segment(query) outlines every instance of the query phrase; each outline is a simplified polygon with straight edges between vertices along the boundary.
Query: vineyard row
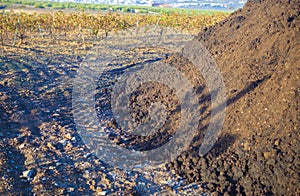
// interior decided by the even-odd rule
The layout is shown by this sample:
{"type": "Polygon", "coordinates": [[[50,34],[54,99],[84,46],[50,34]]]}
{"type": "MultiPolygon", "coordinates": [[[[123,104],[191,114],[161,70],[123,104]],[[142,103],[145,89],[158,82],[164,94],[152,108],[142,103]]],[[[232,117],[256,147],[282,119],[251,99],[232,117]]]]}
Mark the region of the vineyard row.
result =
{"type": "Polygon", "coordinates": [[[137,27],[147,25],[158,25],[175,28],[179,30],[186,31],[190,33],[194,33],[205,27],[212,25],[228,16],[227,14],[221,13],[210,15],[191,15],[174,13],[169,15],[154,15],[124,14],[118,14],[114,13],[108,14],[91,14],[84,12],[67,12],[59,11],[57,12],[50,12],[39,14],[36,13],[32,14],[25,13],[3,12],[0,15],[0,37],[2,45],[6,44],[7,45],[19,43],[23,43],[25,39],[29,39],[33,36],[39,36],[42,38],[46,36],[53,36],[57,34],[67,37],[76,34],[81,37],[84,42],[84,37],[88,36],[92,38],[95,43],[101,37],[106,36],[111,32],[113,32],[136,26],[137,27]]]}

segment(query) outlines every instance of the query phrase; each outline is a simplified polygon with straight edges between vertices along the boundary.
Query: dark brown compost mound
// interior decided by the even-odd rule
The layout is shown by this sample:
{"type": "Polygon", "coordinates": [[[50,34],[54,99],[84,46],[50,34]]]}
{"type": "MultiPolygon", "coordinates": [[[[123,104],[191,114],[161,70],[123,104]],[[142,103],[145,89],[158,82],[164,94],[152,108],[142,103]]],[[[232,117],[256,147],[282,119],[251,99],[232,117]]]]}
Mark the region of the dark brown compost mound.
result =
{"type": "MultiPolygon", "coordinates": [[[[285,0],[252,0],[247,2],[243,9],[237,11],[224,21],[210,28],[205,29],[196,37],[211,53],[216,61],[223,76],[227,92],[227,100],[226,117],[221,136],[211,152],[204,157],[199,157],[196,150],[191,150],[183,154],[175,161],[167,165],[169,169],[185,177],[190,181],[201,181],[203,189],[211,192],[232,194],[261,195],[265,194],[276,195],[300,195],[299,154],[300,150],[299,131],[300,114],[299,110],[300,92],[300,0],[289,1],[285,0]]],[[[171,58],[171,62],[181,62],[177,59],[171,58]]]]}

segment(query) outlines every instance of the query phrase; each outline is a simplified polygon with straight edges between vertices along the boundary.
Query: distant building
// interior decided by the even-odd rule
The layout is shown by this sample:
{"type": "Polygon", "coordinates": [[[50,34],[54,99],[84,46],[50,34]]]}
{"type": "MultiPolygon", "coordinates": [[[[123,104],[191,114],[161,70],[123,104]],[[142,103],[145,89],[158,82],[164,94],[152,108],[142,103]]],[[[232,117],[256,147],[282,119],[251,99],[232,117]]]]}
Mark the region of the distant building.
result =
{"type": "Polygon", "coordinates": [[[161,7],[165,7],[169,8],[172,7],[183,8],[204,9],[213,9],[220,10],[237,9],[243,7],[243,5],[248,1],[246,0],[48,0],[51,1],[67,2],[88,3],[108,4],[123,5],[136,5],[140,6],[161,7]]]}
{"type": "Polygon", "coordinates": [[[151,7],[153,6],[153,1],[149,1],[148,5],[151,7]]]}
{"type": "Polygon", "coordinates": [[[160,7],[167,8],[171,8],[173,7],[169,4],[159,3],[152,3],[152,5],[150,6],[155,7],[160,7]]]}

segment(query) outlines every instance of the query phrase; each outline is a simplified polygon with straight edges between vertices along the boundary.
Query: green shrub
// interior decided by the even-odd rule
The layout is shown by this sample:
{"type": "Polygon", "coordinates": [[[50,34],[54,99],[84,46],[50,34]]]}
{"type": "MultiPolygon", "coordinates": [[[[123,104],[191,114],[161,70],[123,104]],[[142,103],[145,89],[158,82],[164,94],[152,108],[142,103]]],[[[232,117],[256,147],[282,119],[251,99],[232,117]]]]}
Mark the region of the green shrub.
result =
{"type": "Polygon", "coordinates": [[[38,3],[33,6],[36,8],[45,8],[45,6],[40,3],[38,3]]]}
{"type": "Polygon", "coordinates": [[[0,9],[4,9],[8,6],[7,5],[0,4],[0,9]]]}

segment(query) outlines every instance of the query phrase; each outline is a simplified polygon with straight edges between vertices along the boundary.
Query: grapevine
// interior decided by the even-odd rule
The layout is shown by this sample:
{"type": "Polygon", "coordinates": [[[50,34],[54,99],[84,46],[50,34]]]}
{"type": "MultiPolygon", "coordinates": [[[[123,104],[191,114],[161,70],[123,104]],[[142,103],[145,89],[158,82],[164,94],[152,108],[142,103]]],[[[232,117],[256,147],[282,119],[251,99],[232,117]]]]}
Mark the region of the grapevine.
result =
{"type": "Polygon", "coordinates": [[[24,44],[26,39],[28,41],[36,37],[50,37],[52,39],[62,38],[66,40],[70,37],[75,35],[79,35],[79,42],[91,42],[95,45],[100,37],[104,38],[108,36],[109,33],[135,26],[154,25],[158,25],[175,28],[194,34],[198,32],[205,27],[212,25],[228,16],[226,15],[228,14],[220,13],[209,15],[192,15],[177,13],[156,15],[144,14],[119,14],[115,13],[103,14],[90,14],[83,11],[66,13],[62,11],[54,12],[47,12],[40,14],[16,13],[12,12],[4,12],[0,14],[0,37],[2,45],[9,45],[14,44],[18,40],[20,44],[24,44]]]}

